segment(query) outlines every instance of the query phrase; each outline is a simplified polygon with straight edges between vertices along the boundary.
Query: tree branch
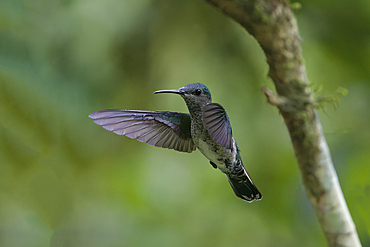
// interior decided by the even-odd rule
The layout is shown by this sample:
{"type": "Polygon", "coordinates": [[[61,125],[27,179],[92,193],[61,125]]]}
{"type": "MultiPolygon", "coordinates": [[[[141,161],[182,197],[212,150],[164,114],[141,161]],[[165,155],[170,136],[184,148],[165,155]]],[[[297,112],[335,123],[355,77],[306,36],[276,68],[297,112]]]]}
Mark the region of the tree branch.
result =
{"type": "Polygon", "coordinates": [[[314,100],[309,87],[304,62],[301,51],[300,39],[296,20],[286,0],[206,0],[242,25],[246,30],[256,38],[266,55],[269,66],[269,74],[275,85],[278,96],[264,86],[262,90],[270,103],[278,107],[289,131],[296,157],[304,184],[309,198],[314,208],[329,246],[349,246],[354,247],[361,246],[356,229],[347,206],[331,159],[330,152],[323,134],[321,123],[313,108],[314,100]]]}

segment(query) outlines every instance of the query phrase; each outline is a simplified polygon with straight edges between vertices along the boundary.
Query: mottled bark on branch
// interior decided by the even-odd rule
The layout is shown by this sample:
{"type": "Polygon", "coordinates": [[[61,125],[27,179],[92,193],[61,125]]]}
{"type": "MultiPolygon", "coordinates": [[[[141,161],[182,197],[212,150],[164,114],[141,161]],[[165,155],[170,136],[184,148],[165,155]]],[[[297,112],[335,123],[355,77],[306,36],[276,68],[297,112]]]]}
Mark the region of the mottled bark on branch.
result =
{"type": "Polygon", "coordinates": [[[266,56],[269,67],[269,74],[275,85],[277,95],[267,88],[261,88],[270,103],[278,107],[290,134],[295,154],[306,190],[317,216],[329,246],[349,246],[354,247],[361,246],[355,227],[347,206],[333,165],[328,147],[324,137],[321,124],[313,108],[314,100],[309,87],[304,62],[302,57],[300,39],[296,21],[287,1],[283,0],[206,0],[242,25],[258,41],[266,56]]]}

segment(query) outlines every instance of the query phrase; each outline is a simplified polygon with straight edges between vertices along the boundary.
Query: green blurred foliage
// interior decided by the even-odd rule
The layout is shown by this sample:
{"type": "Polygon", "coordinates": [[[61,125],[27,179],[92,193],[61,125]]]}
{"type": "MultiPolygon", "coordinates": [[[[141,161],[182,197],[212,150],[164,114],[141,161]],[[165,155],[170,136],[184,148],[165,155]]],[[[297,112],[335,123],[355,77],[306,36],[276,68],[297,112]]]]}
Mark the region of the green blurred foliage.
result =
{"type": "MultiPolygon", "coordinates": [[[[256,41],[239,26],[203,1],[133,0],[128,1],[106,0],[0,0],[0,246],[8,247],[29,246],[243,246],[325,246],[325,240],[302,185],[287,131],[276,109],[268,104],[260,91],[262,85],[274,88],[267,74],[268,68],[262,51],[256,41]],[[92,122],[87,116],[91,112],[108,108],[187,111],[181,97],[168,95],[151,95],[154,90],[180,87],[190,82],[202,82],[210,88],[214,101],[222,104],[227,110],[246,166],[264,197],[262,201],[249,204],[235,197],[223,174],[214,170],[200,153],[186,154],[152,147],[106,131],[92,122]]],[[[301,1],[298,18],[309,79],[320,91],[317,96],[334,95],[339,88],[348,89],[348,95],[342,98],[338,110],[327,104],[321,118],[343,190],[364,246],[370,245],[370,157],[368,152],[370,148],[370,83],[370,1],[355,1],[301,1]]]]}

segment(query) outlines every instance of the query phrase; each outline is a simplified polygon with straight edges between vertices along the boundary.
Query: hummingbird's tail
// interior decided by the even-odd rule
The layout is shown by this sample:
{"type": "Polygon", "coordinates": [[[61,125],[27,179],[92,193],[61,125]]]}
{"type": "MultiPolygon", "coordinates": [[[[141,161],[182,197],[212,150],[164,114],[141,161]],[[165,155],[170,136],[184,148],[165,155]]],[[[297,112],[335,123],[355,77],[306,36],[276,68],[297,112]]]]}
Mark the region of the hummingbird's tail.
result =
{"type": "Polygon", "coordinates": [[[262,199],[262,195],[256,187],[249,176],[249,175],[244,166],[240,163],[235,169],[233,173],[231,174],[226,174],[227,177],[230,184],[236,195],[237,196],[246,201],[251,202],[254,200],[260,200],[262,199]]]}

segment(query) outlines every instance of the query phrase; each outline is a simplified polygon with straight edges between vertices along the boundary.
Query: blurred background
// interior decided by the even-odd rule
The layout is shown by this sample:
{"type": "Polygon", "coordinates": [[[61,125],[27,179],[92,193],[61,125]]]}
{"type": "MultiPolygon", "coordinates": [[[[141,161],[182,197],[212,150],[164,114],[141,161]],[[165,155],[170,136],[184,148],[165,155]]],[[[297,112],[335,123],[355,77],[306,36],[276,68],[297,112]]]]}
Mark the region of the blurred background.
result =
{"type": "MultiPolygon", "coordinates": [[[[326,246],[325,240],[303,187],[287,130],[276,108],[268,104],[260,89],[264,85],[273,89],[264,55],[256,41],[237,24],[204,1],[134,0],[0,0],[0,247],[83,246],[95,247],[126,246],[248,246],[252,247],[291,246],[326,246]],[[153,147],[109,132],[93,123],[87,114],[109,108],[188,111],[181,97],[174,95],[152,95],[154,90],[178,88],[193,82],[203,82],[211,90],[214,101],[225,107],[231,120],[234,135],[242,152],[243,161],[255,183],[264,196],[263,200],[249,204],[236,197],[223,174],[213,169],[199,151],[189,154],[153,147]]],[[[309,79],[318,96],[336,96],[337,88],[346,88],[348,95],[340,98],[340,106],[336,109],[328,103],[319,113],[345,197],[364,246],[370,246],[370,110],[370,1],[351,1],[304,0],[297,15],[309,79]]]]}

